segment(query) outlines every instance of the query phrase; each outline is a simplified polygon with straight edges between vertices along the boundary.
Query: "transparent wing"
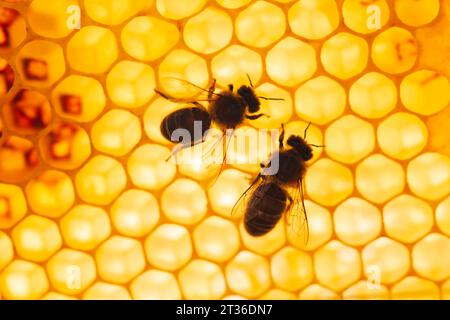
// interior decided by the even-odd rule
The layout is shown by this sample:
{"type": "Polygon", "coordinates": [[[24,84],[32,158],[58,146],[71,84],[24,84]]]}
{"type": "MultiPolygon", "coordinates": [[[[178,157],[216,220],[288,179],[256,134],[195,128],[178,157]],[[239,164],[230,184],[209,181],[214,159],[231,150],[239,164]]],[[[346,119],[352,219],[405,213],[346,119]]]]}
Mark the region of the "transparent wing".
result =
{"type": "Polygon", "coordinates": [[[164,98],[170,101],[178,103],[188,103],[209,102],[214,100],[221,95],[215,92],[216,84],[215,79],[209,88],[203,88],[193,83],[183,79],[174,77],[166,77],[161,80],[165,87],[169,87],[178,89],[179,91],[187,93],[194,97],[186,98],[175,97],[155,88],[155,92],[164,98]]]}
{"type": "Polygon", "coordinates": [[[285,215],[286,223],[288,230],[296,241],[299,241],[301,245],[306,245],[308,241],[309,237],[309,229],[307,215],[305,206],[304,201],[304,197],[303,182],[301,178],[297,183],[297,186],[290,190],[291,201],[286,210],[285,215]]]}
{"type": "Polygon", "coordinates": [[[243,193],[236,202],[236,203],[233,207],[231,212],[231,216],[236,217],[234,216],[240,217],[244,215],[246,211],[248,204],[249,201],[254,191],[265,181],[266,177],[259,174],[252,182],[250,185],[243,193]]]}

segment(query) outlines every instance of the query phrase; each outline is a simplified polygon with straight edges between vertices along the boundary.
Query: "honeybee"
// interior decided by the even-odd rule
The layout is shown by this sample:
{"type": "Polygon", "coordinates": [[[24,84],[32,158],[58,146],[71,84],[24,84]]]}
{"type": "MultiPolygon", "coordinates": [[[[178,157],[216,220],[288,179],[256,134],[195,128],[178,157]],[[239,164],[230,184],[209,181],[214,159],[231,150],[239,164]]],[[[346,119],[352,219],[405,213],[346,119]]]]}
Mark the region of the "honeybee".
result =
{"type": "Polygon", "coordinates": [[[225,135],[230,139],[233,134],[234,130],[246,120],[255,120],[265,115],[260,112],[260,99],[271,100],[284,100],[257,96],[250,78],[247,74],[249,81],[249,85],[242,85],[235,92],[233,84],[229,84],[227,88],[219,93],[215,92],[216,86],[215,78],[209,89],[205,89],[183,80],[177,79],[208,93],[206,99],[183,99],[170,96],[156,89],[155,92],[164,98],[172,102],[185,103],[192,105],[188,107],[175,111],[165,117],[161,123],[160,130],[163,136],[168,140],[179,145],[180,149],[204,142],[206,132],[214,125],[222,132],[221,138],[217,141],[220,143],[225,135]],[[186,140],[184,136],[182,137],[173,134],[179,129],[183,129],[190,133],[190,139],[186,140]],[[196,122],[201,124],[201,132],[196,134],[196,122]],[[208,102],[207,108],[201,104],[202,100],[208,102]]]}
{"type": "Polygon", "coordinates": [[[285,135],[284,126],[279,137],[279,149],[272,154],[267,164],[261,164],[261,171],[248,188],[238,200],[232,211],[232,216],[239,212],[244,214],[244,225],[247,232],[251,235],[256,237],[265,235],[274,228],[284,214],[290,230],[297,233],[305,231],[305,243],[309,236],[308,224],[306,211],[304,203],[303,180],[307,170],[307,163],[313,156],[313,151],[312,147],[324,147],[306,143],[306,135],[310,122],[304,132],[304,136],[292,135],[287,139],[287,147],[284,146],[284,139],[285,135]],[[274,169],[272,165],[275,161],[279,167],[274,169]],[[270,167],[271,172],[268,172],[270,167]]]}

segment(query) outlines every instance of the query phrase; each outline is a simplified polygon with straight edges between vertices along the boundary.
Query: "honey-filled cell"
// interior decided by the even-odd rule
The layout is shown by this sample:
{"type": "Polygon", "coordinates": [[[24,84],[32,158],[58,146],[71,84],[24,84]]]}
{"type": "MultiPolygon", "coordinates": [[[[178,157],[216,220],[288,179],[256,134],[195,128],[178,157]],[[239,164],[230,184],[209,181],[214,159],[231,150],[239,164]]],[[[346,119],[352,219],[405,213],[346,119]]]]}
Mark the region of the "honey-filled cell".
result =
{"type": "Polygon", "coordinates": [[[40,152],[45,162],[52,166],[59,169],[66,170],[74,169],[79,167],[87,160],[91,153],[91,147],[89,135],[87,133],[82,127],[68,122],[62,122],[53,127],[50,131],[40,139],[39,144],[40,152]]]}
{"type": "Polygon", "coordinates": [[[99,81],[93,78],[77,75],[70,75],[62,80],[52,91],[51,100],[56,113],[63,118],[77,122],[90,122],[93,120],[102,112],[106,105],[106,97],[102,86],[99,81]]]}
{"type": "Polygon", "coordinates": [[[35,173],[40,162],[37,150],[31,142],[18,136],[8,136],[0,142],[0,181],[5,182],[18,183],[16,182],[26,181],[35,173]]]}
{"type": "Polygon", "coordinates": [[[11,53],[15,49],[20,46],[27,36],[27,28],[25,20],[20,13],[16,10],[12,8],[4,7],[0,7],[1,22],[0,35],[0,53],[5,54],[11,53]]]}
{"type": "Polygon", "coordinates": [[[63,48],[58,44],[44,40],[34,40],[36,41],[29,42],[22,47],[16,57],[17,70],[21,78],[26,84],[37,87],[49,87],[59,80],[64,74],[66,70],[66,66],[64,57],[63,48]]]}

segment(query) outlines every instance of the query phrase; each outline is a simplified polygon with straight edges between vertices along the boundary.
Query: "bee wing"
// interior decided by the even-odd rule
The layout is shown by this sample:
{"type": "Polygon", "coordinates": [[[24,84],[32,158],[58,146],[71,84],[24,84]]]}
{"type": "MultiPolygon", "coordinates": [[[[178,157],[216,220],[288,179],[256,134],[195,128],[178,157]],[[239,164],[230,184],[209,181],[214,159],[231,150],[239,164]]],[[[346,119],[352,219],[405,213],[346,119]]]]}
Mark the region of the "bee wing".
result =
{"type": "Polygon", "coordinates": [[[291,195],[291,202],[285,213],[286,224],[288,228],[288,232],[292,233],[295,239],[300,240],[301,244],[306,245],[308,241],[309,237],[309,229],[307,215],[305,206],[304,201],[304,197],[303,182],[301,178],[297,183],[297,186],[292,190],[291,195]]]}
{"type": "Polygon", "coordinates": [[[156,92],[163,97],[173,102],[182,103],[192,103],[205,101],[209,102],[214,100],[219,95],[213,91],[215,91],[215,79],[209,89],[206,89],[184,79],[173,77],[166,77],[162,79],[162,81],[166,87],[171,87],[178,88],[185,91],[190,93],[196,97],[190,98],[183,98],[173,97],[159,90],[155,89],[155,93],[156,92]]]}
{"type": "Polygon", "coordinates": [[[264,182],[265,178],[266,177],[259,174],[252,182],[250,185],[243,193],[236,202],[236,203],[232,209],[231,214],[232,216],[236,216],[240,217],[244,215],[246,211],[248,204],[249,201],[254,191],[264,182]]]}

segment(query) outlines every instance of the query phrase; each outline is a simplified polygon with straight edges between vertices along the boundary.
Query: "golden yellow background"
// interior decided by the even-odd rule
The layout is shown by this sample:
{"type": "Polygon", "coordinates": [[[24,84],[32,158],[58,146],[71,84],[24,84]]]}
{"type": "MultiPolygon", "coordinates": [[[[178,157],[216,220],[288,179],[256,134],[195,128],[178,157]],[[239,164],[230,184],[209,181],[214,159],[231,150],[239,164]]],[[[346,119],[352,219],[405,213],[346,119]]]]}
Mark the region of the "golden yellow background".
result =
{"type": "MultiPolygon", "coordinates": [[[[0,27],[1,112],[0,127],[0,295],[1,299],[220,299],[225,298],[302,299],[450,299],[450,107],[450,1],[446,0],[272,0],[262,1],[240,0],[61,0],[1,1],[0,27]],[[259,239],[245,233],[239,216],[230,216],[230,209],[260,168],[257,164],[227,166],[213,187],[209,186],[220,166],[204,167],[199,160],[179,166],[166,161],[171,147],[158,131],[163,117],[181,106],[154,95],[155,86],[177,97],[192,97],[198,92],[167,80],[174,76],[207,88],[214,77],[220,86],[247,84],[248,73],[260,95],[285,99],[281,101],[263,101],[262,112],[271,115],[243,126],[239,133],[252,133],[258,128],[278,128],[285,122],[289,134],[302,134],[308,121],[312,122],[307,141],[326,145],[325,151],[317,148],[306,178],[306,192],[310,237],[307,245],[281,221],[273,231],[259,239]],[[377,20],[379,16],[380,28],[371,28],[377,20]]],[[[244,159],[259,151],[251,149],[242,154],[230,153],[236,159],[244,159]]],[[[257,154],[262,161],[268,154],[257,154]]]]}

